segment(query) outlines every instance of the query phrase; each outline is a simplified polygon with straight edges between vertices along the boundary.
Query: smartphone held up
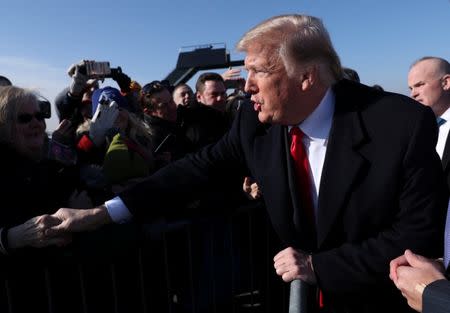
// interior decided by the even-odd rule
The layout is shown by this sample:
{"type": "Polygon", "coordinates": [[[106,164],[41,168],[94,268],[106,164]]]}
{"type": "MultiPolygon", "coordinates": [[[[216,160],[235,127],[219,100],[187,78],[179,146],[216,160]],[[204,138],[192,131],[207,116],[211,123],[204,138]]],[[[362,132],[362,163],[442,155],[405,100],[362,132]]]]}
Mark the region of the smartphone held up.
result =
{"type": "Polygon", "coordinates": [[[114,76],[114,74],[122,72],[120,67],[115,68],[111,68],[110,66],[110,62],[104,61],[98,62],[100,61],[84,61],[84,68],[86,75],[90,78],[97,79],[110,78],[114,76]]]}

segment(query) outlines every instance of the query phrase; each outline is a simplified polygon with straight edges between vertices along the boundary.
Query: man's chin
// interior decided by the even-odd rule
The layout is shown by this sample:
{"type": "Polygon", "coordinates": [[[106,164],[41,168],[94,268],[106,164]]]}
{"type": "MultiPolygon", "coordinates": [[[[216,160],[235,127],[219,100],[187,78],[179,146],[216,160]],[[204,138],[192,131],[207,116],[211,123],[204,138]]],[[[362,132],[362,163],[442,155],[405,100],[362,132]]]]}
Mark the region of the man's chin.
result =
{"type": "Polygon", "coordinates": [[[272,117],[260,111],[259,113],[258,111],[258,118],[261,123],[267,124],[271,124],[273,123],[272,118],[272,117]]]}

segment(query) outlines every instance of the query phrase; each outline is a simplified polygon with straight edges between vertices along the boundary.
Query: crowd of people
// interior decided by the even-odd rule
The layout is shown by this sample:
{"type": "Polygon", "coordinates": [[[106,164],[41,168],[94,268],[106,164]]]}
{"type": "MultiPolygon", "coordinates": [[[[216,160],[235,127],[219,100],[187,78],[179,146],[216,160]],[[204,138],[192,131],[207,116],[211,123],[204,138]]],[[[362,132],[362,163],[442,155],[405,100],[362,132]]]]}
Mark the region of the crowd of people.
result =
{"type": "MultiPolygon", "coordinates": [[[[219,140],[229,129],[234,113],[230,109],[235,101],[248,101],[242,91],[234,90],[227,100],[226,79],[243,80],[238,74],[241,70],[231,69],[220,75],[209,71],[199,76],[196,86],[196,96],[188,84],[172,86],[166,81],[153,81],[142,86],[120,71],[115,73],[111,79],[103,77],[89,77],[84,69],[90,61],[82,61],[69,67],[68,74],[71,78],[71,84],[56,96],[55,105],[60,124],[53,134],[47,135],[45,119],[50,116],[43,114],[43,98],[32,91],[15,86],[5,78],[4,86],[0,87],[2,119],[1,123],[2,135],[1,144],[4,155],[2,188],[0,193],[4,198],[5,209],[1,214],[1,226],[0,250],[4,260],[22,258],[28,255],[33,256],[51,257],[56,250],[47,246],[65,246],[75,239],[70,235],[50,241],[44,240],[42,224],[55,222],[49,215],[61,207],[87,208],[102,203],[122,190],[139,182],[168,164],[219,140]],[[108,82],[105,87],[99,84],[100,79],[108,82]],[[17,197],[19,191],[27,197],[17,197]]],[[[201,194],[178,208],[181,213],[173,214],[174,220],[198,216],[212,207],[222,209],[237,208],[260,195],[256,184],[243,176],[237,175],[228,179],[219,179],[201,194]],[[183,212],[186,207],[196,210],[190,215],[183,212]]],[[[207,251],[194,256],[196,260],[208,259],[207,251]]],[[[177,291],[178,297],[186,298],[187,292],[177,291]]],[[[196,302],[206,307],[205,301],[202,297],[196,302]]],[[[225,227],[225,223],[215,222],[215,227],[225,227]]]]}
{"type": "Polygon", "coordinates": [[[46,137],[42,101],[37,95],[2,78],[0,90],[0,143],[6,160],[3,164],[1,193],[5,209],[0,214],[0,252],[4,255],[36,253],[36,248],[69,245],[73,233],[95,229],[105,224],[126,222],[132,219],[148,219],[173,214],[173,208],[226,209],[254,199],[263,199],[275,230],[285,245],[274,258],[275,273],[287,282],[299,279],[318,289],[317,309],[327,312],[407,312],[411,309],[426,312],[449,312],[450,284],[446,277],[450,243],[443,244],[450,234],[450,225],[444,230],[448,203],[450,146],[447,142],[450,128],[450,64],[440,57],[424,57],[413,63],[408,76],[411,98],[384,91],[379,85],[370,87],[360,84],[357,71],[342,67],[326,30],[318,18],[302,15],[287,15],[268,19],[247,32],[236,46],[246,53],[247,79],[242,78],[238,70],[231,69],[222,74],[210,72],[200,75],[193,90],[186,84],[172,86],[166,81],[153,81],[142,86],[120,70],[110,74],[118,87],[99,87],[99,77],[87,75],[86,66],[90,61],[82,61],[68,68],[72,83],[58,95],[55,104],[60,124],[51,137],[46,137]],[[227,94],[230,79],[237,88],[227,94]],[[15,197],[17,189],[28,196],[20,198],[15,197]],[[445,261],[440,260],[445,245],[445,261]]]}

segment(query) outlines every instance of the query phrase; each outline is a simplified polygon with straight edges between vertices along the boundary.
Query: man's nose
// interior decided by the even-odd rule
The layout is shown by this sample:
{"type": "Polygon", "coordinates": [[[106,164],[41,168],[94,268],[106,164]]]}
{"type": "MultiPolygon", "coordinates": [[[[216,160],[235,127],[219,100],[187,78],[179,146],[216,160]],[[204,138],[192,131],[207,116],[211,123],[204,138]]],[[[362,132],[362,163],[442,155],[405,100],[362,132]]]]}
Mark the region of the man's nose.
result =
{"type": "Polygon", "coordinates": [[[256,94],[258,91],[257,85],[255,83],[253,76],[253,74],[249,73],[248,72],[248,76],[246,82],[245,81],[244,91],[251,94],[256,94]]]}

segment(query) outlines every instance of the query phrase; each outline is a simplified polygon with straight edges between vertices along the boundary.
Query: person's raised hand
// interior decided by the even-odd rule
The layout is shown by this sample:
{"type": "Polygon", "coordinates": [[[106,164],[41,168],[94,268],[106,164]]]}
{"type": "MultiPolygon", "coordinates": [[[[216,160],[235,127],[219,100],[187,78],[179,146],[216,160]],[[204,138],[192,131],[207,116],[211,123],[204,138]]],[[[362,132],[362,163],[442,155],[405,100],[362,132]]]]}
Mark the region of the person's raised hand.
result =
{"type": "Polygon", "coordinates": [[[89,132],[89,136],[93,142],[96,146],[100,146],[104,143],[107,131],[112,128],[116,120],[119,113],[118,104],[114,101],[112,101],[108,104],[103,104],[99,103],[92,119],[89,132]]]}
{"type": "Polygon", "coordinates": [[[228,70],[221,74],[222,78],[226,81],[227,80],[236,80],[243,79],[243,77],[241,77],[241,69],[239,68],[234,68],[230,67],[228,70]]]}
{"type": "Polygon", "coordinates": [[[52,136],[52,140],[56,141],[63,144],[67,144],[73,141],[75,133],[70,120],[64,119],[63,119],[55,130],[53,131],[52,136]]]}
{"type": "Polygon", "coordinates": [[[121,71],[116,70],[118,71],[112,71],[111,77],[114,81],[115,80],[120,88],[121,92],[126,93],[130,91],[131,78],[127,75],[121,71]]]}
{"type": "Polygon", "coordinates": [[[69,68],[67,72],[68,74],[72,79],[69,90],[70,95],[76,97],[81,97],[86,89],[87,89],[87,85],[88,77],[86,73],[85,65],[85,61],[83,60],[76,64],[72,64],[69,68]]]}

